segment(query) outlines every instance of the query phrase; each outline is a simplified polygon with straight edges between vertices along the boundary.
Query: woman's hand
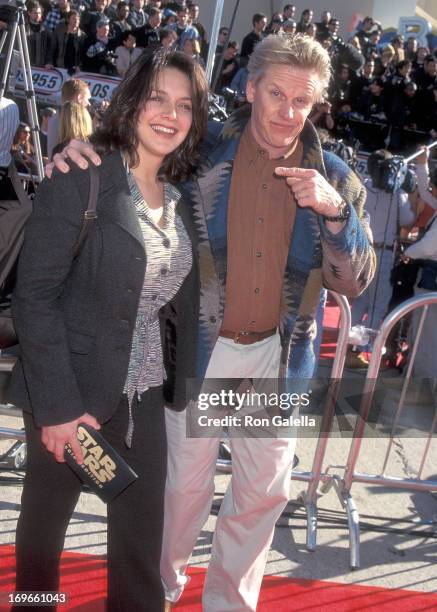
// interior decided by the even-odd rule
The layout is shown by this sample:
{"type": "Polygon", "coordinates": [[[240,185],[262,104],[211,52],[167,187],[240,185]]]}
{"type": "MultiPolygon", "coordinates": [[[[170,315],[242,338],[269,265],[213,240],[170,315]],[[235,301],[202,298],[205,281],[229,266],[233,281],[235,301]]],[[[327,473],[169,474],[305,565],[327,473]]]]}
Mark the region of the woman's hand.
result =
{"type": "Polygon", "coordinates": [[[100,426],[95,417],[85,412],[81,417],[73,421],[58,425],[50,426],[43,426],[41,439],[48,451],[54,454],[56,461],[60,463],[65,462],[64,453],[67,442],[71,445],[76,461],[80,466],[83,462],[83,456],[77,436],[77,428],[80,423],[85,423],[98,430],[100,426]]]}
{"type": "Polygon", "coordinates": [[[54,155],[52,163],[48,164],[45,168],[45,173],[48,178],[50,178],[55,167],[60,171],[64,173],[68,173],[70,169],[68,165],[64,160],[68,158],[82,169],[88,169],[88,162],[86,158],[90,159],[97,166],[101,164],[101,159],[94,150],[93,146],[88,143],[75,139],[73,139],[62,151],[61,153],[54,155]]]}

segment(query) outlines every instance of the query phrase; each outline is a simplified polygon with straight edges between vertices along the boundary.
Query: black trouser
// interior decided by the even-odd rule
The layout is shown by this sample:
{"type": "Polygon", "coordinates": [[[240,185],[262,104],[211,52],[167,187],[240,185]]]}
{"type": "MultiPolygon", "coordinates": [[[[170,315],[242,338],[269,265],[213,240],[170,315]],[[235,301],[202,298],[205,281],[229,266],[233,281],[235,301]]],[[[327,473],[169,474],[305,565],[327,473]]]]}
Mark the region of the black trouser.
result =
{"type": "MultiPolygon", "coordinates": [[[[138,474],[139,478],[108,505],[108,610],[112,612],[158,612],[164,608],[164,596],[159,572],[162,538],[167,449],[162,391],[160,387],[147,391],[140,402],[134,400],[132,409],[135,428],[133,437],[132,448],[128,449],[124,442],[128,424],[128,407],[126,399],[122,400],[112,418],[102,426],[101,432],[107,440],[138,474]]],[[[81,490],[81,482],[66,464],[59,464],[41,443],[41,430],[35,428],[31,415],[24,415],[28,448],[28,463],[22,497],[21,513],[18,521],[16,539],[17,575],[16,591],[59,591],[59,560],[64,544],[65,533],[81,490]]],[[[41,608],[53,611],[53,607],[41,608]]]]}

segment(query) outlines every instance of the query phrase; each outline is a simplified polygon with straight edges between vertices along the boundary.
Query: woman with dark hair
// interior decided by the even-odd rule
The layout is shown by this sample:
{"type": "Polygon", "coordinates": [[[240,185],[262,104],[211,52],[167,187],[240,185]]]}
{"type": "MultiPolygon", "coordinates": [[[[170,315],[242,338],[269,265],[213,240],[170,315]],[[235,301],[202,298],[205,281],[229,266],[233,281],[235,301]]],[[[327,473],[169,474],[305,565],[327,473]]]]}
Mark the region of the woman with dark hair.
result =
{"type": "Polygon", "coordinates": [[[96,215],[78,257],[73,256],[87,206],[90,181],[89,173],[73,165],[68,175],[56,171],[51,180],[40,183],[33,214],[27,224],[13,304],[22,355],[13,371],[9,399],[23,409],[28,447],[28,461],[16,538],[17,570],[16,591],[59,591],[59,560],[68,524],[81,490],[81,482],[64,462],[64,445],[70,444],[78,464],[84,461],[76,430],[81,422],[98,430],[135,471],[139,478],[108,504],[108,610],[123,612],[127,610],[156,612],[164,608],[164,596],[159,572],[163,521],[166,468],[166,440],[163,403],[165,382],[166,397],[178,395],[173,386],[174,372],[182,361],[185,373],[192,370],[185,347],[194,334],[198,316],[197,269],[190,216],[172,183],[188,176],[196,163],[198,146],[207,126],[207,82],[199,65],[181,52],[160,49],[144,54],[133,64],[116,90],[99,130],[91,139],[102,157],[96,215]]]}

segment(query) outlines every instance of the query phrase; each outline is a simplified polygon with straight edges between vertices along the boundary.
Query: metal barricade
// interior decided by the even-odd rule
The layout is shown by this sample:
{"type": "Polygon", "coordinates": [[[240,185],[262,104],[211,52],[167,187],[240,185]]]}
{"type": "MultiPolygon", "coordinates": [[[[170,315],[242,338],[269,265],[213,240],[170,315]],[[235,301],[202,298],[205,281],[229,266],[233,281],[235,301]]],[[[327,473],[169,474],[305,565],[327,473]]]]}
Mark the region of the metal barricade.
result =
{"type": "Polygon", "coordinates": [[[345,362],[351,326],[351,313],[349,303],[345,296],[330,291],[329,294],[335,299],[340,311],[339,332],[336,351],[331,373],[332,383],[326,401],[311,470],[310,472],[292,471],[291,479],[308,483],[307,491],[301,493],[300,497],[305,507],[307,516],[306,546],[309,551],[314,551],[316,547],[317,533],[317,491],[320,483],[332,480],[335,476],[323,472],[323,465],[330,433],[332,429],[335,413],[345,362]]]}
{"type": "Polygon", "coordinates": [[[366,484],[379,485],[390,488],[418,491],[437,491],[437,481],[422,479],[423,470],[429,453],[431,443],[437,423],[437,410],[434,410],[434,415],[416,478],[403,478],[388,476],[385,473],[404,406],[407,390],[425,319],[430,305],[437,305],[437,292],[430,293],[411,298],[400,305],[389,314],[382,323],[374,342],[372,354],[367,373],[358,417],[357,417],[343,477],[336,475],[331,476],[331,481],[334,485],[340,500],[346,510],[348,518],[350,547],[350,564],[352,569],[358,568],[360,564],[359,548],[360,544],[359,514],[351,493],[351,488],[354,482],[366,484]],[[360,455],[360,451],[374,396],[384,345],[391,330],[401,318],[419,308],[423,309],[412,349],[411,356],[391,430],[388,446],[380,474],[371,474],[356,472],[356,465],[360,455]]]}

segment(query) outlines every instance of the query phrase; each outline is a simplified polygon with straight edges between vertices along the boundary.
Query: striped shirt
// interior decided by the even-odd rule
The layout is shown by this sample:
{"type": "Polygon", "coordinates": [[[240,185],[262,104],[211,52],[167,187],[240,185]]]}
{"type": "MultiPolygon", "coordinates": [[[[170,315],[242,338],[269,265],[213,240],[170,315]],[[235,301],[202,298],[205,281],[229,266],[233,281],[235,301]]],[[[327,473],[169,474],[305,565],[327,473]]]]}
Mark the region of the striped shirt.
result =
{"type": "Polygon", "coordinates": [[[13,101],[4,97],[0,99],[0,167],[8,167],[11,161],[11,156],[10,152],[14,137],[19,124],[19,112],[18,107],[14,101],[13,101]]]}
{"type": "Polygon", "coordinates": [[[175,296],[192,266],[192,254],[191,243],[181,219],[176,213],[176,206],[181,196],[178,190],[169,184],[164,185],[163,229],[156,224],[146,202],[137,186],[132,173],[127,169],[128,182],[138,216],[146,247],[147,263],[145,278],[141,293],[133,337],[128,373],[124,390],[128,397],[130,414],[126,443],[130,447],[133,431],[131,407],[135,392],[139,396],[151,387],[161,386],[166,376],[163,359],[159,319],[159,310],[175,296]]]}

